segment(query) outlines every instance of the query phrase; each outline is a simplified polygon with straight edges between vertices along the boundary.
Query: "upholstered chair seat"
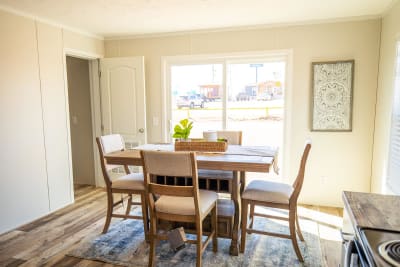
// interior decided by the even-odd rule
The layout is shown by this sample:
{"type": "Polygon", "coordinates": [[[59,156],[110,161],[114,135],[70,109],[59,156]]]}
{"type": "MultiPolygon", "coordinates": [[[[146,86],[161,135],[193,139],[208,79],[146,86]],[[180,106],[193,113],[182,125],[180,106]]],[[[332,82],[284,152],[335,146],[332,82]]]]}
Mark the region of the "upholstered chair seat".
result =
{"type": "MultiPolygon", "coordinates": [[[[183,215],[195,215],[195,207],[193,197],[182,197],[162,195],[155,203],[155,208],[157,212],[161,212],[165,213],[183,215]]],[[[210,209],[215,205],[215,201],[219,198],[216,192],[204,190],[199,190],[199,204],[200,212],[202,216],[209,213],[210,209]]]]}
{"type": "Polygon", "coordinates": [[[292,185],[287,184],[261,180],[255,180],[250,182],[243,194],[242,197],[246,199],[251,200],[266,202],[286,204],[289,204],[289,200],[292,193],[293,189],[292,185]]]}
{"type": "Polygon", "coordinates": [[[133,173],[126,175],[113,180],[111,186],[114,189],[119,189],[140,190],[144,190],[144,180],[143,173],[133,173]]]}

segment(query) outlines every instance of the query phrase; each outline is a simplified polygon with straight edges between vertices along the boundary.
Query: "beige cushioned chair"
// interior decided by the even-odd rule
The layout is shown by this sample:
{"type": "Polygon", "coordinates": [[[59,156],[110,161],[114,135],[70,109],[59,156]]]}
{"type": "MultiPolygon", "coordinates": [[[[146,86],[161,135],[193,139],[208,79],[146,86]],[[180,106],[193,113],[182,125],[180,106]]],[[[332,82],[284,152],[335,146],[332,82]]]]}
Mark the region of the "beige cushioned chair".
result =
{"type": "Polygon", "coordinates": [[[240,252],[243,253],[245,249],[246,239],[246,233],[253,233],[262,234],[291,239],[295,251],[299,261],[303,262],[304,261],[297,243],[296,231],[301,241],[304,241],[299,225],[297,213],[297,202],[303,183],[306,163],[311,147],[311,141],[307,141],[304,150],[302,157],[298,174],[296,179],[292,185],[261,180],[254,180],[246,187],[242,195],[242,210],[241,219],[242,223],[241,234],[241,241],[240,252]],[[270,218],[289,221],[290,235],[269,232],[253,229],[254,216],[270,218]],[[254,209],[256,205],[273,208],[289,210],[289,217],[274,216],[265,214],[255,213],[254,209]],[[248,228],[248,207],[250,204],[250,223],[248,228]]]}
{"type": "Polygon", "coordinates": [[[137,219],[143,220],[145,235],[147,239],[148,229],[148,217],[147,213],[145,192],[143,174],[141,173],[131,173],[127,165],[123,165],[126,174],[113,180],[111,179],[109,171],[121,166],[107,164],[104,156],[105,154],[124,150],[124,142],[122,136],[118,134],[112,134],[114,135],[109,135],[98,137],[96,139],[99,151],[102,171],[106,186],[107,196],[107,212],[105,224],[103,229],[103,233],[107,233],[112,217],[122,218],[137,219]],[[113,193],[128,194],[128,200],[125,214],[118,214],[113,212],[115,206],[123,203],[122,199],[114,203],[113,193]],[[132,205],[141,205],[142,211],[142,216],[129,215],[132,205]],[[141,202],[132,202],[132,194],[139,194],[141,198],[141,202]]]}
{"type": "Polygon", "coordinates": [[[149,266],[155,266],[155,250],[156,242],[161,239],[166,239],[166,235],[157,230],[158,226],[157,223],[159,219],[176,222],[191,222],[196,224],[196,240],[190,240],[186,241],[197,244],[197,252],[196,267],[202,266],[202,255],[206,247],[212,239],[213,243],[213,251],[217,253],[217,195],[215,192],[198,189],[198,182],[196,156],[194,152],[176,152],[154,151],[141,151],[141,156],[143,160],[143,165],[145,177],[145,184],[148,191],[148,199],[150,214],[150,241],[149,266]],[[152,182],[157,176],[178,177],[192,177],[192,186],[161,185],[152,182]],[[202,241],[202,222],[209,213],[211,213],[211,232],[204,243],[202,241]]]}
{"type": "MultiPolygon", "coordinates": [[[[232,171],[212,170],[203,169],[199,169],[198,174],[199,178],[208,178],[221,179],[228,180],[229,182],[229,188],[232,188],[233,173],[232,171]]],[[[226,130],[222,130],[224,131],[217,131],[217,138],[222,138],[227,140],[228,141],[228,145],[242,145],[242,131],[226,130]]]]}

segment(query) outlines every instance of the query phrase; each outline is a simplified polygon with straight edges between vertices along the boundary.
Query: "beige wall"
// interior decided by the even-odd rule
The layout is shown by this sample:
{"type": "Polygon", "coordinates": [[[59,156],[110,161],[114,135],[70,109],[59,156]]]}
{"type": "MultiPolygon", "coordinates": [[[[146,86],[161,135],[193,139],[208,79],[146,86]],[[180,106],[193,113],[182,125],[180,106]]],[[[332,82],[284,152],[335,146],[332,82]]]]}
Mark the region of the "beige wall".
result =
{"type": "Polygon", "coordinates": [[[62,207],[73,201],[72,184],[70,180],[70,162],[68,132],[67,97],[65,84],[64,59],[64,50],[84,55],[92,55],[103,56],[103,41],[83,36],[52,26],[6,12],[0,10],[0,120],[1,124],[0,141],[1,182],[0,193],[0,212],[1,216],[0,225],[0,233],[21,225],[62,207]]]}
{"type": "Polygon", "coordinates": [[[26,222],[43,215],[49,211],[49,207],[45,153],[40,86],[38,67],[37,45],[35,31],[35,23],[30,20],[14,16],[0,11],[0,120],[1,124],[0,137],[1,146],[0,155],[1,172],[0,201],[0,233],[16,225],[26,222]]]}
{"type": "Polygon", "coordinates": [[[75,54],[75,56],[80,56],[86,58],[89,56],[95,58],[102,57],[104,54],[104,44],[103,40],[86,36],[81,35],[77,33],[66,30],[63,29],[63,37],[64,47],[67,51],[67,53],[70,52],[69,54],[75,54]]]}
{"type": "Polygon", "coordinates": [[[36,23],[38,48],[37,52],[38,60],[40,83],[40,89],[42,105],[43,127],[46,156],[46,165],[48,188],[50,210],[54,210],[70,202],[72,193],[70,177],[68,152],[69,148],[66,140],[68,140],[67,118],[65,102],[64,77],[63,60],[62,56],[63,51],[62,34],[62,29],[41,23],[36,23]]]}
{"type": "Polygon", "coordinates": [[[67,57],[66,63],[67,65],[67,73],[70,122],[71,139],[72,159],[74,184],[88,184],[95,185],[94,172],[93,142],[94,138],[92,132],[92,124],[90,90],[89,73],[89,64],[88,60],[71,57],[67,57]]]}
{"type": "Polygon", "coordinates": [[[390,11],[383,19],[382,24],[381,47],[380,54],[379,77],[379,82],[377,96],[377,112],[375,128],[373,172],[372,175],[372,192],[381,193],[388,192],[386,185],[386,171],[388,160],[388,154],[391,119],[391,114],[393,101],[394,85],[395,60],[396,52],[396,41],[400,41],[400,2],[390,10],[390,11]]]}
{"type": "Polygon", "coordinates": [[[145,56],[147,105],[149,142],[161,141],[162,128],[152,126],[150,119],[154,116],[161,118],[161,56],[167,56],[257,51],[293,49],[293,69],[291,100],[292,106],[288,113],[290,132],[287,144],[290,148],[289,161],[291,166],[286,166],[290,174],[290,180],[294,179],[304,141],[308,137],[313,138],[313,145],[307,170],[305,183],[301,198],[301,202],[315,204],[341,206],[341,190],[370,191],[370,186],[372,151],[379,50],[380,20],[363,21],[261,29],[253,30],[185,34],[177,36],[104,41],[106,57],[137,56],[145,56]],[[310,132],[310,65],[312,61],[338,60],[355,59],[355,70],[353,120],[353,131],[349,133],[320,133],[310,132]],[[321,183],[321,177],[327,177],[326,183],[321,183]]]}

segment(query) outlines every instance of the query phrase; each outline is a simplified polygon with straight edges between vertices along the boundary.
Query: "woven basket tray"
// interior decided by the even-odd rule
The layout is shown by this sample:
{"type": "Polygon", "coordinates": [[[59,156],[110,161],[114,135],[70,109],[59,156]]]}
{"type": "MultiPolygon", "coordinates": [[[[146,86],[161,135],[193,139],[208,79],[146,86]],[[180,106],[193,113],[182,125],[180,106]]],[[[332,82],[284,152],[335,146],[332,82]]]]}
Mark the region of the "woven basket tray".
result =
{"type": "Polygon", "coordinates": [[[203,139],[192,139],[188,141],[175,141],[175,151],[194,151],[213,152],[225,152],[227,149],[228,145],[226,141],[206,141],[203,139]]]}

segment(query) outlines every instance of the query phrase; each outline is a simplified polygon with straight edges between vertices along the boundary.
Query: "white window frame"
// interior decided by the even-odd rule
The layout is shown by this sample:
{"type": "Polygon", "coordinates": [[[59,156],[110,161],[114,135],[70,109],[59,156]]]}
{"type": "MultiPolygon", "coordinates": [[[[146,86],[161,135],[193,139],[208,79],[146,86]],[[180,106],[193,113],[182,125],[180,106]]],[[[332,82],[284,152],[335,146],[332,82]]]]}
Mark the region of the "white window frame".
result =
{"type": "Polygon", "coordinates": [[[172,126],[171,123],[171,90],[170,86],[171,82],[171,66],[205,64],[223,64],[223,78],[222,82],[223,90],[223,118],[223,128],[226,128],[227,95],[226,80],[226,69],[229,64],[240,63],[247,63],[251,61],[250,63],[282,61],[286,63],[284,104],[284,123],[283,128],[284,134],[283,138],[282,161],[282,177],[287,177],[287,166],[290,166],[289,157],[284,156],[289,154],[287,150],[291,147],[289,140],[289,135],[291,126],[289,122],[291,121],[290,112],[292,105],[292,80],[293,52],[292,49],[285,50],[259,51],[249,52],[227,53],[221,54],[208,54],[173,56],[166,56],[161,58],[161,85],[162,107],[162,138],[163,142],[171,142],[170,130],[172,126]]]}
{"type": "Polygon", "coordinates": [[[389,140],[389,152],[387,170],[387,175],[386,184],[389,190],[396,194],[400,194],[400,38],[397,39],[396,46],[396,52],[394,72],[393,102],[392,107],[391,122],[391,126],[389,140]]]}

